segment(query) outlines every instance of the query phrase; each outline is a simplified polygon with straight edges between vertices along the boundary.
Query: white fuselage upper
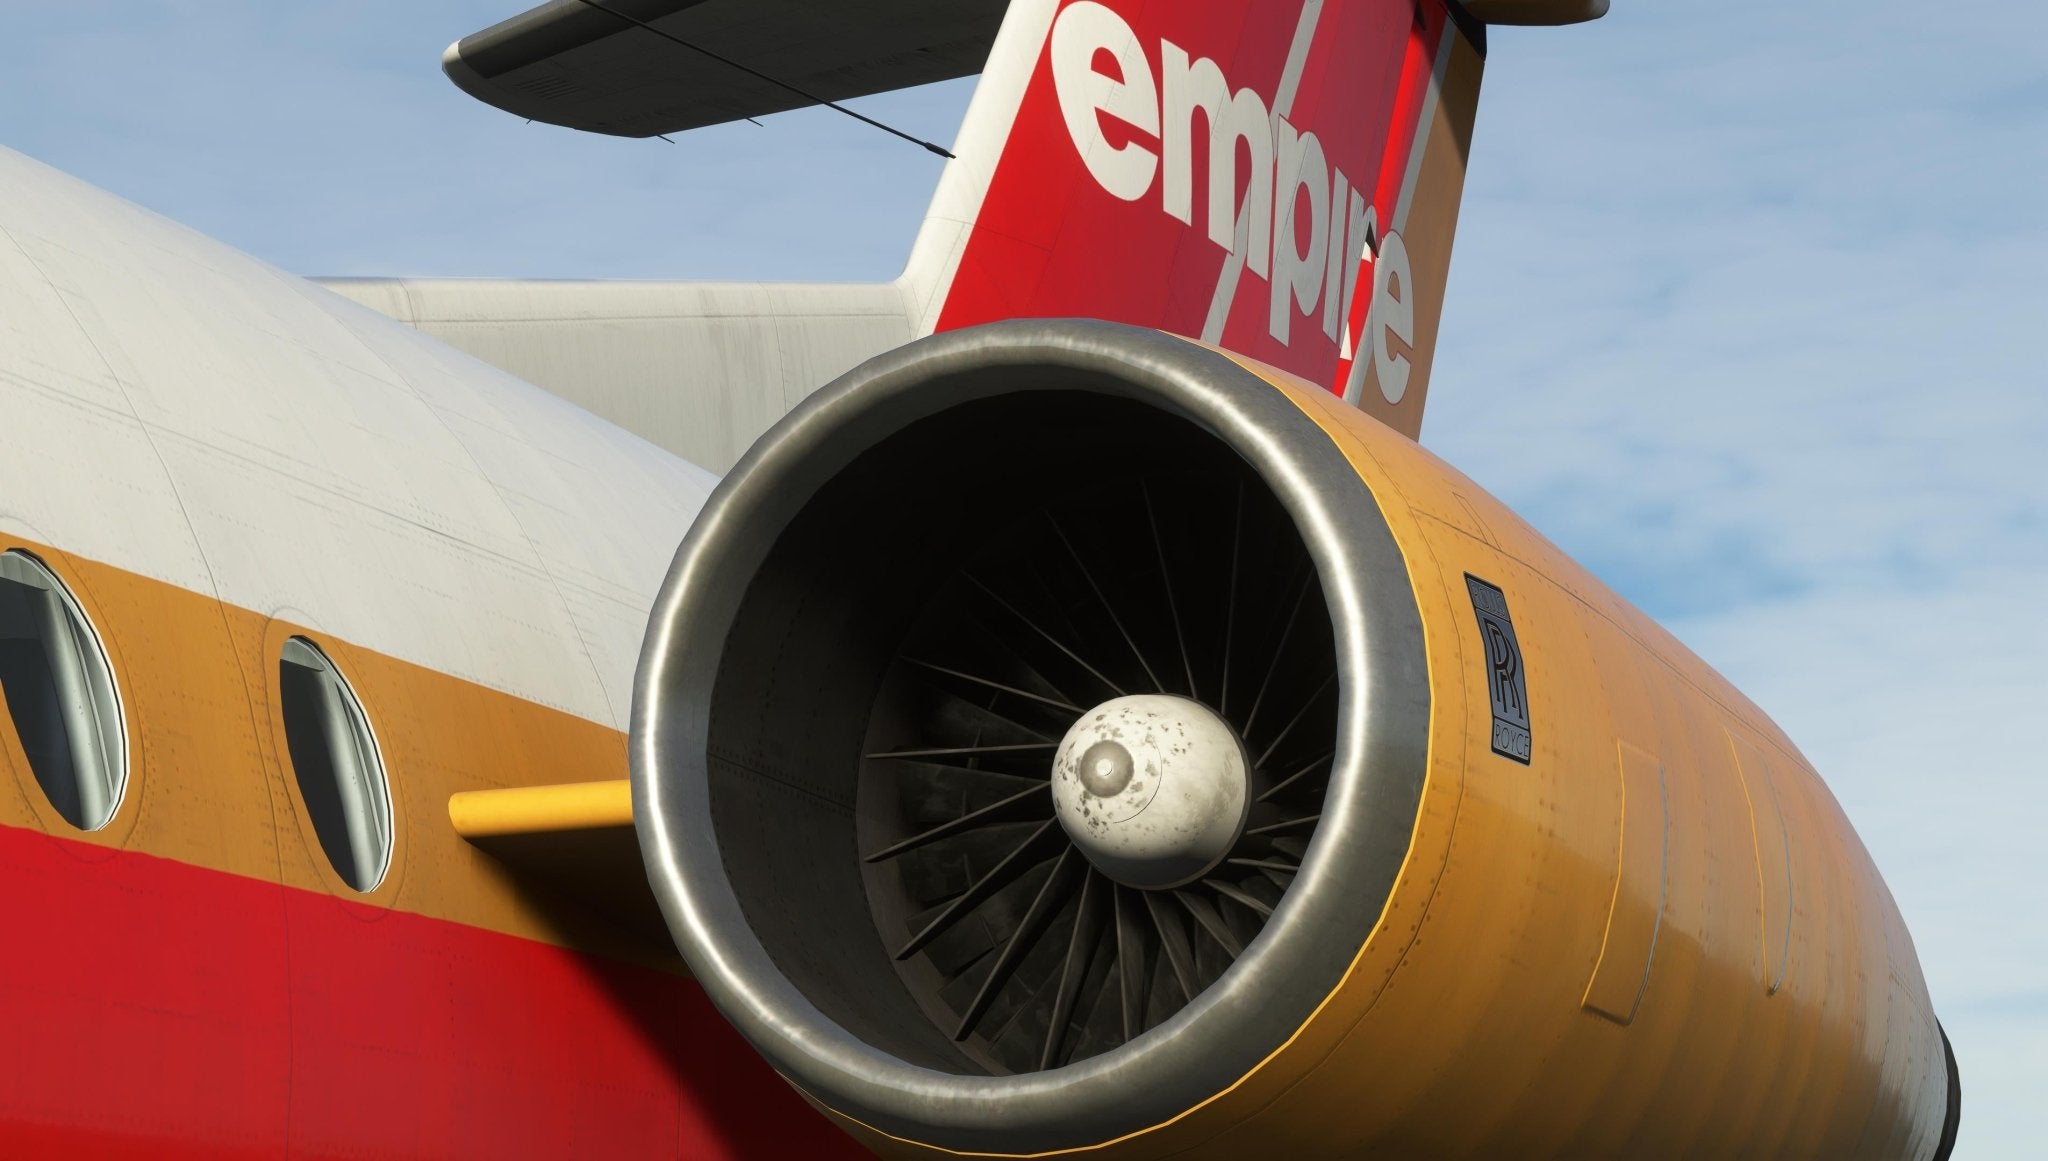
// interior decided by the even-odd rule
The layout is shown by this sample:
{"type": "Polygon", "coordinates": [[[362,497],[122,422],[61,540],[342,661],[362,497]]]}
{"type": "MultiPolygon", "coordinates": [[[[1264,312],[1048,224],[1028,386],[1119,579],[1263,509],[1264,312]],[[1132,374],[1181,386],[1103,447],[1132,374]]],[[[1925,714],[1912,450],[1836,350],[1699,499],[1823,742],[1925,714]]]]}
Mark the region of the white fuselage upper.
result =
{"type": "Polygon", "coordinates": [[[372,311],[8,150],[0,153],[0,529],[622,730],[647,610],[675,549],[717,478],[561,400],[372,311]]]}

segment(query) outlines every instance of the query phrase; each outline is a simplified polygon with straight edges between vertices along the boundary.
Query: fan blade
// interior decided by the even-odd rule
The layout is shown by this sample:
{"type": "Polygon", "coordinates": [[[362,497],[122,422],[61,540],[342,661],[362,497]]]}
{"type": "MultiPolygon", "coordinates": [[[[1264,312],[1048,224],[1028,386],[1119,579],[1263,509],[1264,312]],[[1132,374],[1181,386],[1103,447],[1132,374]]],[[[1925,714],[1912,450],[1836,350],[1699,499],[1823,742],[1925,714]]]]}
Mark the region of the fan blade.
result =
{"type": "Polygon", "coordinates": [[[1003,887],[1043,860],[1030,857],[1049,845],[1049,841],[1060,838],[1057,820],[1047,819],[1021,844],[950,904],[895,954],[898,960],[906,959],[924,947],[1003,887]]]}
{"type": "Polygon", "coordinates": [[[909,759],[944,756],[1021,752],[1057,749],[1058,743],[1049,741],[1040,743],[935,748],[873,753],[865,754],[864,758],[872,760],[895,759],[909,759]]]}
{"type": "Polygon", "coordinates": [[[1030,807],[1034,799],[1044,796],[1051,787],[1049,782],[1036,785],[995,803],[910,837],[866,857],[865,862],[876,863],[986,824],[1030,816],[1030,807]]]}
{"type": "Polygon", "coordinates": [[[1303,574],[1281,635],[1274,647],[1273,654],[1241,733],[1245,738],[1250,736],[1274,677],[1277,673],[1315,574],[1312,564],[1302,568],[1303,574]]]}
{"type": "Polygon", "coordinates": [[[1218,913],[1213,903],[1206,899],[1183,890],[1174,890],[1174,895],[1202,929],[1234,960],[1243,954],[1243,947],[1218,913]]]}
{"type": "Polygon", "coordinates": [[[1163,689],[1162,684],[1097,582],[1078,551],[1049,509],[1045,513],[1048,522],[1074,562],[1081,575],[1144,672],[1153,689],[1163,689]]]}
{"type": "Polygon", "coordinates": [[[1267,747],[1254,764],[1255,768],[1262,768],[1320,699],[1324,693],[1334,685],[1337,675],[1333,669],[1267,747]]]}
{"type": "Polygon", "coordinates": [[[1183,993],[1184,1001],[1191,1001],[1198,992],[1195,982],[1194,954],[1177,914],[1153,892],[1140,892],[1175,979],[1183,993]]]}
{"type": "Polygon", "coordinates": [[[1273,823],[1244,831],[1245,835],[1266,835],[1287,830],[1313,826],[1321,818],[1319,813],[1273,823]]]}
{"type": "Polygon", "coordinates": [[[1238,598],[1239,562],[1243,528],[1244,486],[1241,479],[1237,487],[1232,542],[1221,671],[1221,690],[1219,698],[1219,712],[1228,719],[1231,665],[1238,598]]]}
{"type": "Polygon", "coordinates": [[[1272,907],[1241,889],[1220,879],[1204,879],[1203,883],[1223,897],[1237,903],[1258,914],[1262,919],[1270,917],[1273,912],[1272,907]]]}
{"type": "Polygon", "coordinates": [[[1041,695],[1023,689],[916,658],[904,657],[903,662],[982,686],[1076,714],[1084,712],[1082,708],[1058,698],[1041,695]]]}
{"type": "Polygon", "coordinates": [[[967,579],[1018,620],[1112,691],[1117,696],[1122,696],[1126,692],[1053,635],[1040,627],[1011,603],[979,579],[967,573],[967,579]]]}
{"type": "Polygon", "coordinates": [[[1053,1007],[1038,1064],[1041,1071],[1049,1068],[1061,1049],[1077,998],[1101,933],[1100,877],[1091,873],[1085,883],[1075,923],[1071,932],[1053,1007]]]}
{"type": "Polygon", "coordinates": [[[1120,1007],[1124,1038],[1127,1042],[1142,1031],[1145,1012],[1144,984],[1147,976],[1144,949],[1144,930],[1130,889],[1118,886],[1112,888],[1114,898],[1120,1007]]]}
{"type": "Polygon", "coordinates": [[[1157,561],[1187,685],[1189,699],[1200,701],[1199,695],[1172,579],[1173,570],[1168,563],[1148,480],[1141,480],[1140,485],[1157,561]]]}
{"type": "Polygon", "coordinates": [[[1299,874],[1299,866],[1282,862],[1245,858],[1231,858],[1226,860],[1228,864],[1260,870],[1270,870],[1282,872],[1289,874],[1299,874]]]}
{"type": "Polygon", "coordinates": [[[1004,945],[957,1027],[953,1037],[957,1041],[966,1039],[1015,969],[1023,954],[1033,946],[1049,921],[1072,893],[1072,880],[1082,861],[1075,848],[1069,846],[1062,854],[1014,931],[1004,945]]]}
{"type": "Polygon", "coordinates": [[[1287,776],[1260,795],[1256,801],[1261,803],[1269,801],[1285,791],[1325,762],[1332,761],[1336,752],[1332,750],[1308,763],[1287,776]]]}

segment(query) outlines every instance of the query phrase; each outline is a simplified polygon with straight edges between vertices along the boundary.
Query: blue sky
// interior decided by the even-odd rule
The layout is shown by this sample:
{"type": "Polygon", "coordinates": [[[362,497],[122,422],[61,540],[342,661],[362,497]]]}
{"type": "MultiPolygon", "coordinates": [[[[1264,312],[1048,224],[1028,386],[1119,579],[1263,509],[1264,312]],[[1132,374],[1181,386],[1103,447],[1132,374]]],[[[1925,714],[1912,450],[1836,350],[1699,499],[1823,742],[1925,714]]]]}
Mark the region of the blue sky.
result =
{"type": "MultiPolygon", "coordinates": [[[[1902,0],[1619,0],[1607,21],[1565,30],[1495,30],[1425,440],[1669,626],[1775,715],[1829,780],[1903,907],[1965,1074],[1964,1158],[2048,1155],[2048,855],[2041,836],[2048,800],[2048,275],[2048,7],[1970,0],[1938,5],[1902,0]]],[[[10,0],[0,56],[0,141],[301,273],[884,279],[896,274],[938,170],[936,158],[825,113],[802,112],[661,141],[618,141],[522,123],[461,96],[437,71],[444,44],[511,13],[520,0],[258,4],[227,0],[46,4],[10,0]]],[[[874,99],[862,108],[923,136],[949,140],[970,90],[958,83],[874,99]]]]}

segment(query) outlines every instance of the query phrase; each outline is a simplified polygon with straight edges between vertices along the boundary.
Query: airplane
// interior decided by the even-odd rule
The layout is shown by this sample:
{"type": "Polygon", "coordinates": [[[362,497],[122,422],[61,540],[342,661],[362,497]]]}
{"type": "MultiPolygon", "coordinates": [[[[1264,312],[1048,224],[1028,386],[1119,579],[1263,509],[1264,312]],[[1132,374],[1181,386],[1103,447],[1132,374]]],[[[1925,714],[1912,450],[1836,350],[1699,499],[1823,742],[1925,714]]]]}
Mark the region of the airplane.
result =
{"type": "Polygon", "coordinates": [[[1606,0],[874,0],[555,0],[452,44],[442,68],[464,91],[512,114],[615,136],[650,136],[978,73],[977,89],[902,278],[876,287],[299,279],[9,151],[0,162],[0,927],[8,936],[0,989],[0,1142],[9,1156],[1360,1157],[1949,1157],[1961,1085],[1901,914],[1821,777],[1765,714],[1659,627],[1418,441],[1490,24],[1572,24],[1604,15],[1606,0]]]}

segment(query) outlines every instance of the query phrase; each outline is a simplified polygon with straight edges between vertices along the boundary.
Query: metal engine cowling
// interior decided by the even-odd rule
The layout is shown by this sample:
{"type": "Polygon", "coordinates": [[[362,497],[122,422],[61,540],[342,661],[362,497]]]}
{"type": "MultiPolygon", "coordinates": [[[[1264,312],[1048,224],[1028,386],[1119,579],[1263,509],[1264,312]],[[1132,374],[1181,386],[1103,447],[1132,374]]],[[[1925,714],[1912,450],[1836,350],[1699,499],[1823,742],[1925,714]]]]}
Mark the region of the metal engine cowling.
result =
{"type": "Polygon", "coordinates": [[[713,1001],[782,1074],[884,1153],[1039,1154],[1110,1146],[1114,1156],[1255,1155],[1610,1153],[1717,1143],[1927,1156],[1946,1112],[1942,1046],[1897,912],[1832,800],[1765,720],[1698,662],[1455,472],[1326,394],[1180,338],[1106,323],[1023,320],[941,335],[881,356],[821,390],[761,440],[720,486],[682,547],[655,609],[636,690],[632,747],[635,806],[651,881],[681,950],[713,1001]],[[1771,942],[1775,879],[1757,858],[1759,788],[1770,778],[1785,875],[1845,910],[1771,942]],[[1511,613],[1528,730],[1502,748],[1484,613],[1511,613]],[[1648,754],[1663,820],[1659,861],[1645,863],[1643,765],[1648,754]],[[1853,985],[1833,979],[1823,960],[1850,953],[1889,970],[1853,985]],[[1837,1081],[1828,1100],[1795,1102],[1783,1081],[1817,1069],[1837,1081]],[[1785,1047],[1761,1067],[1736,1032],[1785,1047]],[[1713,1100],[1742,1115],[1716,1128],[1713,1100]]]}

